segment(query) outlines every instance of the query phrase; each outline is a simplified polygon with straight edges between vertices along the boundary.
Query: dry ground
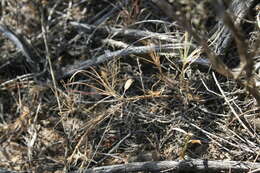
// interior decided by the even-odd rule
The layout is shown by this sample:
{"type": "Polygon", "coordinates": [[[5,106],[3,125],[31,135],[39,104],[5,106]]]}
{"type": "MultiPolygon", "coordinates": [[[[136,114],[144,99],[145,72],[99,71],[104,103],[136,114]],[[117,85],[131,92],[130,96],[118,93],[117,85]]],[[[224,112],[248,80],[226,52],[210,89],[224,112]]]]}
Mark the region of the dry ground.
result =
{"type": "MultiPolygon", "coordinates": [[[[200,46],[176,22],[171,19],[151,1],[131,0],[108,1],[104,0],[76,0],[56,1],[40,0],[34,1],[25,0],[21,1],[2,1],[1,8],[1,21],[15,32],[21,35],[29,41],[43,62],[52,61],[45,68],[56,76],[44,75],[40,78],[27,76],[21,76],[31,72],[29,67],[23,62],[24,56],[4,35],[0,35],[0,86],[0,168],[16,171],[37,172],[62,172],[94,167],[140,161],[161,160],[173,160],[194,158],[213,160],[259,161],[259,149],[260,139],[257,132],[260,127],[259,110],[253,98],[244,87],[238,84],[234,80],[223,77],[207,67],[190,63],[194,59],[204,56],[200,46]],[[171,51],[151,50],[144,53],[130,53],[125,55],[113,56],[110,60],[64,77],[62,73],[70,68],[70,64],[78,64],[86,60],[91,59],[130,47],[170,44],[174,45],[171,51]],[[135,29],[133,34],[114,32],[104,29],[99,29],[105,26],[112,28],[135,29]],[[80,23],[92,25],[91,29],[84,29],[78,25],[80,23]],[[152,37],[156,32],[162,34],[166,38],[152,37]],[[147,31],[154,32],[143,35],[141,31],[147,31]],[[1,66],[9,61],[11,65],[1,66]],[[54,82],[53,78],[61,79],[54,82]]],[[[180,7],[187,11],[187,16],[192,18],[193,26],[206,35],[216,22],[210,3],[206,1],[180,1],[181,6],[174,6],[177,11],[180,7]]],[[[257,27],[253,25],[253,30],[247,34],[254,35],[257,27]]],[[[250,41],[254,42],[253,36],[250,41]]]]}

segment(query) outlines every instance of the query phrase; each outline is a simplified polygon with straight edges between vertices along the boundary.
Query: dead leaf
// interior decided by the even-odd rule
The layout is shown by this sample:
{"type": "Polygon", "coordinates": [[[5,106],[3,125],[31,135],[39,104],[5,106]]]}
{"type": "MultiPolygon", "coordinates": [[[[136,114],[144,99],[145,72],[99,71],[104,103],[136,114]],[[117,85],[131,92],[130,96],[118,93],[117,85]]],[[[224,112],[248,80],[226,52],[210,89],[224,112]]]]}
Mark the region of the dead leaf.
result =
{"type": "Polygon", "coordinates": [[[134,81],[134,80],[130,78],[130,79],[127,80],[124,86],[124,93],[128,90],[134,81]]]}

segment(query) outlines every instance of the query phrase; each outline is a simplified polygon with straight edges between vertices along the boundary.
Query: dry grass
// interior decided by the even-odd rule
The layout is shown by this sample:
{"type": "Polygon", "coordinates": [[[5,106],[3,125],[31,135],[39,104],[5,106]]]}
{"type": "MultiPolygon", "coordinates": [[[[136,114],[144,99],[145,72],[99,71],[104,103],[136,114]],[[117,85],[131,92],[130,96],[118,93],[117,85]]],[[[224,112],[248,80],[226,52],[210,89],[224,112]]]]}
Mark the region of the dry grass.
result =
{"type": "MultiPolygon", "coordinates": [[[[224,159],[259,162],[259,135],[260,125],[259,108],[255,105],[255,101],[245,88],[235,81],[217,74],[209,68],[192,63],[202,55],[202,50],[187,32],[181,30],[179,26],[166,17],[154,4],[149,1],[134,0],[130,1],[99,1],[95,0],[87,1],[50,1],[46,0],[30,1],[3,1],[1,9],[2,23],[6,24],[14,31],[21,34],[29,41],[43,61],[50,62],[45,67],[51,75],[45,78],[36,79],[29,73],[30,69],[24,66],[24,62],[17,61],[17,66],[7,67],[1,66],[8,60],[15,60],[24,58],[5,37],[1,36],[0,85],[0,168],[15,171],[38,172],[62,172],[94,167],[139,161],[188,159],[195,158],[214,160],[224,159]],[[78,71],[68,78],[59,81],[55,80],[59,73],[71,65],[109,52],[132,47],[158,45],[169,43],[166,39],[159,39],[163,34],[172,38],[173,48],[171,52],[156,51],[152,50],[144,54],[138,54],[122,55],[102,64],[78,71]],[[109,26],[117,28],[128,28],[162,34],[154,38],[149,36],[143,37],[128,34],[107,33],[98,29],[87,32],[71,25],[71,21],[103,26],[109,26]],[[44,12],[45,18],[41,20],[44,12]]],[[[195,24],[205,26],[206,14],[213,14],[209,11],[195,11],[202,9],[203,3],[199,7],[194,9],[194,13],[202,18],[196,18],[195,24]]],[[[189,9],[187,1],[180,1],[184,9],[189,9]]],[[[256,25],[254,32],[259,28],[259,13],[256,25]]],[[[252,39],[252,46],[256,41],[252,39]]]]}

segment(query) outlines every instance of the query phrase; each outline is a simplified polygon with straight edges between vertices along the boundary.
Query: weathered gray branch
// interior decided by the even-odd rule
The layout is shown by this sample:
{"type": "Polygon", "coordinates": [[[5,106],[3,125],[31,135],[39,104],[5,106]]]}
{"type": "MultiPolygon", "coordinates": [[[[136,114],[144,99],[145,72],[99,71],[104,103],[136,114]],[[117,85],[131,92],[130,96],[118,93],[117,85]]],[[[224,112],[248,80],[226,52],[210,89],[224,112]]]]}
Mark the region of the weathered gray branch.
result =
{"type": "MultiPolygon", "coordinates": [[[[229,46],[231,42],[233,39],[230,29],[224,24],[222,20],[219,20],[218,22],[212,30],[211,32],[212,34],[212,40],[215,40],[214,48],[214,52],[218,55],[220,55],[224,54],[226,50],[229,46]]],[[[232,15],[234,17],[235,25],[240,26],[241,26],[242,22],[244,18],[253,7],[256,4],[257,0],[234,0],[231,2],[230,0],[230,6],[229,4],[228,10],[232,15]]],[[[170,17],[174,16],[175,11],[171,5],[164,0],[152,0],[158,7],[162,9],[164,13],[170,17]]]]}
{"type": "Polygon", "coordinates": [[[122,36],[127,36],[137,38],[150,38],[157,39],[163,41],[167,41],[171,43],[175,41],[176,39],[174,36],[165,34],[152,32],[148,31],[139,30],[135,29],[123,28],[118,28],[106,26],[97,27],[99,26],[85,24],[76,22],[70,22],[71,25],[75,27],[79,28],[88,33],[97,32],[101,32],[105,34],[108,34],[122,36]]]}
{"type": "Polygon", "coordinates": [[[132,54],[144,54],[148,53],[152,51],[159,52],[167,52],[172,51],[175,49],[179,49],[183,47],[183,45],[181,44],[167,44],[163,45],[159,45],[141,46],[136,46],[138,47],[131,46],[127,48],[121,50],[115,51],[112,52],[108,51],[106,53],[94,58],[81,62],[78,64],[63,68],[62,72],[61,73],[57,78],[59,80],[66,77],[70,76],[76,72],[80,70],[84,70],[92,66],[95,66],[115,58],[122,56],[126,56],[132,54]]]}
{"type": "Polygon", "coordinates": [[[0,25],[0,32],[2,32],[7,38],[11,40],[13,44],[15,44],[17,48],[21,50],[23,54],[26,58],[26,61],[29,65],[32,70],[32,72],[39,72],[39,61],[33,52],[34,52],[27,42],[24,38],[20,36],[15,33],[10,29],[6,26],[4,25],[0,25]]]}
{"type": "Polygon", "coordinates": [[[220,171],[243,172],[258,169],[260,168],[260,163],[247,162],[233,161],[217,160],[219,161],[197,160],[182,160],[180,161],[170,161],[148,162],[139,162],[126,164],[107,166],[100,167],[89,169],[82,169],[78,171],[70,172],[73,173],[80,173],[78,172],[87,173],[122,173],[142,171],[156,172],[163,171],[178,172],[182,171],[199,172],[208,172],[212,171],[213,172],[220,171]]]}
{"type": "MultiPolygon", "coordinates": [[[[214,50],[217,55],[221,55],[225,53],[227,48],[229,47],[233,39],[230,29],[223,23],[223,20],[220,20],[216,25],[211,32],[213,33],[214,32],[213,36],[214,40],[216,40],[214,48],[214,50]]],[[[234,24],[237,26],[241,26],[243,20],[250,10],[251,8],[252,10],[252,5],[255,4],[256,0],[233,0],[229,6],[228,8],[228,12],[233,15],[234,24]]]]}
{"type": "Polygon", "coordinates": [[[15,171],[10,171],[2,168],[0,168],[0,173],[19,173],[15,171]]]}

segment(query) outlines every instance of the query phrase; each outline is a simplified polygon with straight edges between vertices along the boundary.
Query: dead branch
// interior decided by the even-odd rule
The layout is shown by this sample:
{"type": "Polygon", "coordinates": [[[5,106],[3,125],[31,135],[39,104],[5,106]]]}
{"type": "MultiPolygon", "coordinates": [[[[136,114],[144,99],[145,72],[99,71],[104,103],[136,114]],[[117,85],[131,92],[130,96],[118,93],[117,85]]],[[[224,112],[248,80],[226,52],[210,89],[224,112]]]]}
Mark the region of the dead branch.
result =
{"type": "MultiPolygon", "coordinates": [[[[230,44],[233,39],[231,32],[229,28],[223,21],[224,20],[220,20],[212,30],[211,32],[214,33],[213,36],[216,41],[214,50],[217,55],[221,55],[225,54],[226,51],[230,44]]],[[[233,0],[229,6],[227,10],[228,12],[232,14],[235,26],[241,26],[243,19],[248,13],[252,7],[252,5],[257,1],[255,0],[249,0],[245,1],[237,0],[233,0]]]]}
{"type": "Polygon", "coordinates": [[[21,50],[23,54],[26,58],[25,60],[29,65],[32,70],[32,72],[39,72],[40,67],[39,66],[39,61],[33,52],[34,52],[32,48],[30,48],[29,43],[22,37],[13,32],[13,31],[6,26],[4,25],[0,25],[0,32],[1,32],[16,45],[17,48],[21,50]]]}
{"type": "Polygon", "coordinates": [[[5,169],[0,168],[0,173],[19,173],[15,171],[10,171],[5,169]]]}
{"type": "Polygon", "coordinates": [[[88,21],[89,23],[93,23],[94,25],[98,25],[103,23],[116,13],[118,10],[119,12],[120,6],[119,4],[113,7],[114,6],[108,6],[104,9],[102,10],[88,21]]]}
{"type": "Polygon", "coordinates": [[[147,31],[139,30],[135,29],[121,28],[117,28],[106,26],[99,27],[94,25],[90,25],[76,22],[70,22],[71,25],[78,28],[83,30],[85,32],[89,33],[96,32],[100,32],[104,34],[108,34],[120,36],[125,36],[137,38],[150,38],[157,39],[161,41],[174,42],[175,38],[171,35],[164,34],[147,31]]]}
{"type": "Polygon", "coordinates": [[[144,171],[157,172],[162,171],[167,172],[165,171],[178,172],[182,171],[201,172],[208,172],[212,171],[213,172],[220,171],[243,172],[252,170],[260,168],[260,163],[247,162],[235,161],[228,161],[220,160],[216,161],[200,160],[182,160],[180,161],[170,161],[148,162],[138,162],[126,164],[108,166],[104,166],[90,169],[83,169],[78,171],[70,172],[73,173],[77,173],[81,172],[86,173],[122,173],[133,172],[144,171]]]}
{"type": "MultiPolygon", "coordinates": [[[[232,35],[236,42],[241,62],[238,69],[233,70],[228,68],[223,62],[218,55],[221,52],[217,51],[212,51],[209,47],[207,42],[204,38],[204,36],[200,36],[197,31],[194,30],[188,20],[182,12],[179,14],[170,13],[167,15],[173,15],[169,17],[171,17],[177,21],[184,29],[188,31],[191,36],[201,45],[207,55],[214,70],[223,75],[227,77],[231,77],[235,79],[240,83],[244,85],[250,93],[256,100],[258,105],[260,105],[260,94],[256,88],[256,83],[252,76],[253,65],[254,65],[252,57],[247,52],[248,46],[244,37],[242,33],[234,24],[241,22],[242,19],[236,20],[234,23],[231,18],[221,1],[218,1],[215,6],[218,14],[221,18],[222,23],[224,24],[226,29],[228,33],[224,32],[223,34],[225,35],[224,39],[226,39],[227,35],[232,35]],[[247,78],[245,82],[238,78],[243,73],[241,72],[245,72],[247,78]]],[[[239,17],[245,16],[247,11],[244,11],[250,9],[252,5],[255,1],[251,0],[249,1],[238,1],[234,0],[229,7],[230,11],[234,10],[238,12],[239,17]]],[[[153,2],[157,4],[160,8],[163,8],[168,5],[167,9],[171,7],[164,2],[163,6],[161,1],[153,0],[153,2]]],[[[226,42],[226,41],[221,40],[221,43],[226,42]]],[[[224,43],[225,47],[229,44],[224,43]]]]}
{"type": "MultiPolygon", "coordinates": [[[[213,39],[216,40],[214,46],[215,44],[214,52],[218,55],[223,55],[233,39],[230,29],[223,22],[223,20],[219,20],[217,24],[215,26],[211,31],[213,39]]],[[[249,0],[245,1],[237,0],[233,0],[230,4],[227,10],[231,13],[234,18],[234,24],[239,27],[242,23],[243,19],[248,13],[252,7],[257,1],[255,0],[249,0]]],[[[166,1],[164,0],[152,0],[159,8],[163,10],[167,16],[171,17],[175,16],[173,7],[166,1]]]]}
{"type": "Polygon", "coordinates": [[[236,71],[233,71],[234,77],[236,79],[238,79],[243,72],[245,72],[246,80],[247,81],[243,82],[252,96],[256,99],[258,105],[260,105],[260,94],[258,90],[256,88],[256,83],[252,76],[253,72],[254,62],[253,57],[248,52],[248,45],[246,41],[245,37],[242,32],[239,28],[235,26],[235,22],[233,22],[230,16],[224,9],[222,2],[221,1],[217,3],[216,2],[216,7],[219,11],[218,10],[219,15],[222,19],[222,20],[225,25],[229,30],[235,40],[240,59],[240,63],[238,68],[236,68],[236,71]]]}
{"type": "MultiPolygon", "coordinates": [[[[210,49],[206,40],[204,39],[205,37],[199,35],[198,32],[193,29],[191,25],[185,17],[185,16],[181,11],[180,14],[176,14],[173,12],[167,12],[166,14],[170,17],[172,18],[179,23],[179,25],[189,32],[190,35],[200,44],[207,55],[214,69],[219,73],[223,75],[228,77],[232,77],[233,75],[231,71],[229,69],[223,62],[220,58],[216,56],[216,54],[212,51],[210,49]]],[[[170,4],[164,1],[153,0],[154,4],[155,2],[157,6],[163,10],[165,8],[171,8],[170,4]]]]}
{"type": "Polygon", "coordinates": [[[59,74],[61,75],[56,78],[59,80],[65,78],[72,75],[73,74],[78,71],[87,69],[88,68],[92,66],[96,66],[97,65],[105,62],[110,60],[114,58],[117,58],[121,56],[126,56],[132,54],[145,54],[153,51],[158,52],[162,51],[165,52],[173,51],[175,49],[179,49],[183,46],[180,44],[166,44],[164,45],[158,45],[140,46],[136,47],[132,46],[129,47],[121,50],[115,51],[112,52],[108,51],[104,54],[101,55],[96,58],[94,58],[81,62],[78,64],[69,66],[62,69],[62,73],[59,74]]]}
{"type": "Polygon", "coordinates": [[[239,72],[236,76],[235,74],[235,78],[238,78],[241,73],[245,70],[246,72],[246,76],[249,78],[251,78],[252,74],[253,64],[253,58],[247,53],[248,47],[248,46],[246,43],[245,38],[242,32],[239,28],[235,26],[235,22],[233,22],[231,18],[229,13],[226,11],[225,10],[221,0],[215,5],[218,11],[219,15],[222,19],[222,20],[225,25],[229,30],[229,31],[235,39],[238,49],[238,51],[240,58],[241,61],[239,67],[239,72]]]}

